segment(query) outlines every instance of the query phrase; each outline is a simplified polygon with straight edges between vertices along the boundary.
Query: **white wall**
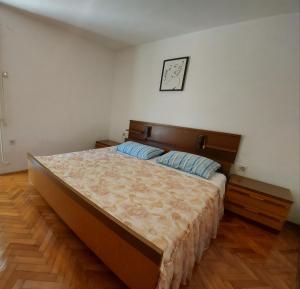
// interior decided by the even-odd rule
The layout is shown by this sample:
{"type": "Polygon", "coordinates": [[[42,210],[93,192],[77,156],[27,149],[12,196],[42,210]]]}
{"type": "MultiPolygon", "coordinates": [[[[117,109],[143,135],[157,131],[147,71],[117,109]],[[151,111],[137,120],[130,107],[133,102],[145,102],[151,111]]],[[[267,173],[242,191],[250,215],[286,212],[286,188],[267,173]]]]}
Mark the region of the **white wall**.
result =
{"type": "Polygon", "coordinates": [[[0,164],[0,174],[5,172],[26,169],[26,152],[37,154],[48,154],[92,148],[96,139],[107,137],[113,72],[114,53],[101,45],[97,40],[93,40],[55,24],[16,11],[0,5],[0,71],[6,71],[10,74],[7,83],[6,116],[7,120],[5,148],[7,157],[11,164],[6,166],[0,164]],[[8,140],[16,140],[16,144],[12,146],[8,144],[8,140]]]}
{"type": "Polygon", "coordinates": [[[49,154],[91,148],[96,139],[110,137],[115,140],[121,140],[122,133],[128,126],[129,119],[135,119],[238,133],[244,135],[237,162],[248,166],[247,176],[291,188],[295,201],[290,219],[300,224],[299,151],[299,18],[299,14],[288,14],[230,25],[137,46],[120,52],[116,55],[99,42],[49,22],[0,6],[0,71],[8,71],[6,110],[7,123],[5,148],[10,165],[0,165],[0,173],[26,168],[26,153],[49,154]],[[184,92],[158,92],[163,59],[179,56],[192,56],[184,92]],[[9,145],[8,140],[16,140],[16,145],[9,145]]]}
{"type": "Polygon", "coordinates": [[[299,150],[299,14],[288,14],[230,25],[141,45],[118,53],[116,60],[115,82],[110,127],[110,138],[120,141],[123,130],[127,128],[129,119],[133,119],[243,134],[243,138],[237,162],[248,166],[247,176],[291,188],[295,202],[289,219],[300,224],[299,150]],[[184,92],[158,92],[163,59],[190,55],[190,64],[184,92]]]}

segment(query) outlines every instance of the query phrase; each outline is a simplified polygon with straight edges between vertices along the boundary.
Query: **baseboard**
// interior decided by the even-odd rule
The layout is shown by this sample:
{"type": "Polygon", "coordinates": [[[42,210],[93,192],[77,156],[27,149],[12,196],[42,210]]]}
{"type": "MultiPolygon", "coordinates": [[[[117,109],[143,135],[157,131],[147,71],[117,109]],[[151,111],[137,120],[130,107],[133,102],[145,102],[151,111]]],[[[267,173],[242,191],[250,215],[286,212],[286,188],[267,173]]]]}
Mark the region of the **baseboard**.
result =
{"type": "Polygon", "coordinates": [[[22,170],[14,171],[6,173],[0,174],[0,176],[8,176],[9,175],[23,173],[27,173],[28,172],[27,168],[26,170],[22,170]]]}
{"type": "Polygon", "coordinates": [[[300,231],[300,224],[295,223],[287,220],[286,222],[287,224],[297,227],[300,231]]]}

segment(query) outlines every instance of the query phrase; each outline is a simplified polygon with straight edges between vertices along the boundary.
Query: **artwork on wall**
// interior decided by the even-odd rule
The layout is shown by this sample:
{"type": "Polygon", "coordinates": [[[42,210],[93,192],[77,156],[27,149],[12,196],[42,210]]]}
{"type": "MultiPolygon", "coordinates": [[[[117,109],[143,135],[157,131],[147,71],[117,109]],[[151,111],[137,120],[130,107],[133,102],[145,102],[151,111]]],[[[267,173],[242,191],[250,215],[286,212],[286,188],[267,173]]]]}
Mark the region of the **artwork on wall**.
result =
{"type": "Polygon", "coordinates": [[[185,81],[187,69],[189,61],[189,57],[179,57],[181,58],[177,58],[164,60],[163,65],[160,86],[160,91],[182,91],[184,88],[185,81]]]}

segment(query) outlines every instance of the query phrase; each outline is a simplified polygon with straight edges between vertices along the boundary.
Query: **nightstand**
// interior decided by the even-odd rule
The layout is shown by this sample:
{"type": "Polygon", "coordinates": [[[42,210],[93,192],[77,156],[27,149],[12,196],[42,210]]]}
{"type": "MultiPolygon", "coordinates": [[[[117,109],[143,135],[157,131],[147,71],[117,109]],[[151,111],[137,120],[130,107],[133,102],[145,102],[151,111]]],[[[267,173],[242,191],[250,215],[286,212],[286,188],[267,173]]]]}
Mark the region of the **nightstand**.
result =
{"type": "Polygon", "coordinates": [[[95,148],[102,148],[118,145],[119,143],[114,141],[108,140],[98,140],[100,141],[96,141],[95,146],[95,148]]]}
{"type": "Polygon", "coordinates": [[[227,187],[225,199],[225,208],[230,211],[270,227],[279,231],[281,230],[288,216],[290,208],[293,202],[291,194],[288,189],[258,181],[248,178],[236,175],[231,175],[228,186],[227,187]]]}

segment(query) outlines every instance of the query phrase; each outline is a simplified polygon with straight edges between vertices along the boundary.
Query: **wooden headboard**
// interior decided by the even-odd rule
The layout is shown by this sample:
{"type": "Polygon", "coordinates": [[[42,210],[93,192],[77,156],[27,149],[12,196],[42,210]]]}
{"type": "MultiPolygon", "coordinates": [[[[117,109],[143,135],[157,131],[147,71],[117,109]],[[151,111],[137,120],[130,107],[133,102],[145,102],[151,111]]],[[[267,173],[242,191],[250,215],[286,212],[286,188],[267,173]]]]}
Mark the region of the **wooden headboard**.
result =
{"type": "Polygon", "coordinates": [[[136,141],[142,143],[161,148],[167,151],[172,150],[177,150],[205,156],[218,162],[222,165],[222,172],[228,176],[230,171],[231,166],[234,162],[238,151],[241,135],[190,128],[154,123],[132,120],[130,120],[130,124],[128,132],[128,140],[136,141]]]}

